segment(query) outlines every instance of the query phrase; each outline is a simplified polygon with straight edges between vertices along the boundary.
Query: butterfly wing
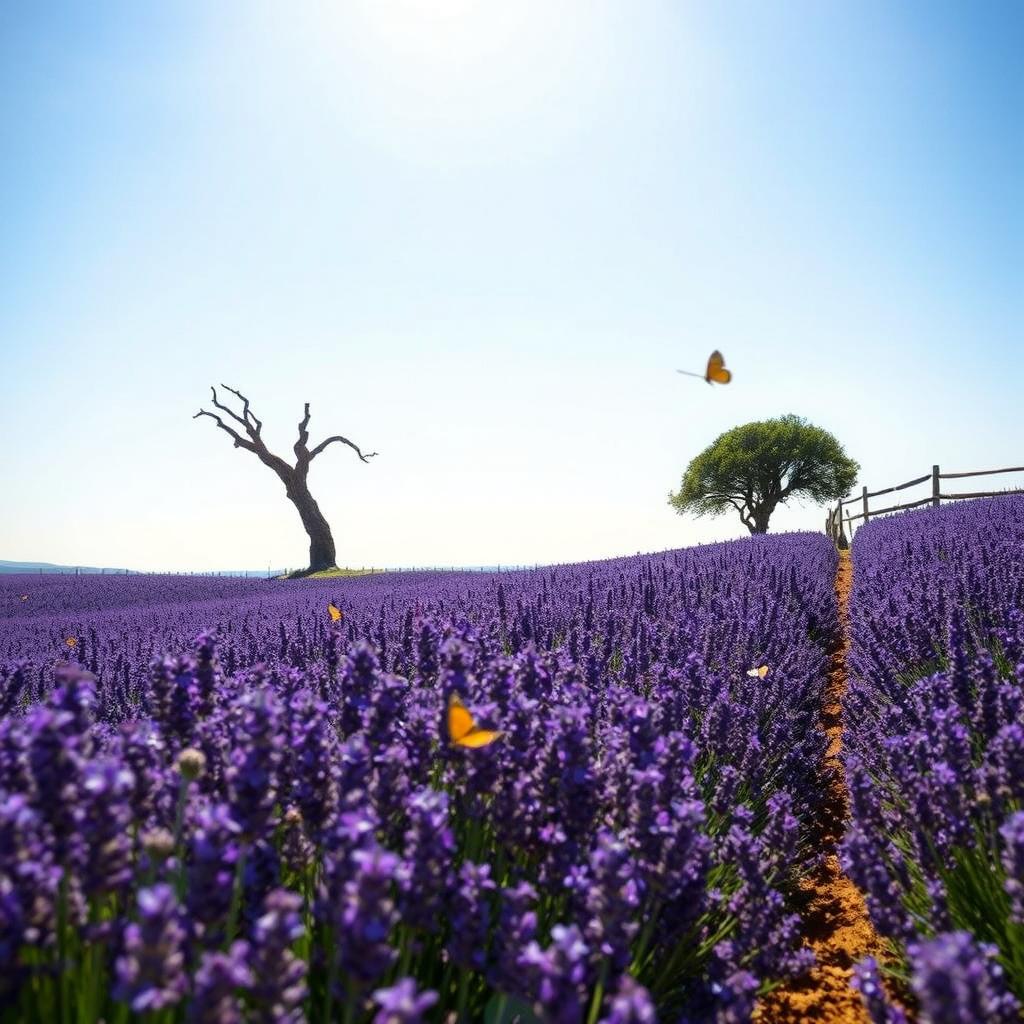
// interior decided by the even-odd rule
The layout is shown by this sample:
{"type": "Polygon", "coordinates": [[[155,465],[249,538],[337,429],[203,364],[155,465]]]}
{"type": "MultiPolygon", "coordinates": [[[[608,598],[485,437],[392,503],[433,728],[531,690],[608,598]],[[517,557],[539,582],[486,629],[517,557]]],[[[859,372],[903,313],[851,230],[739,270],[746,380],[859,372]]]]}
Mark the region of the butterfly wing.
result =
{"type": "Polygon", "coordinates": [[[731,371],[727,370],[724,365],[724,358],[718,350],[714,350],[708,360],[705,377],[705,380],[710,383],[715,382],[723,384],[730,382],[732,378],[731,371]]]}
{"type": "Polygon", "coordinates": [[[76,638],[72,637],[68,637],[65,642],[68,647],[74,648],[78,642],[76,638]]]}
{"type": "Polygon", "coordinates": [[[504,734],[500,731],[490,730],[474,729],[465,736],[455,741],[456,745],[471,748],[481,748],[489,745],[498,739],[504,734]]]}
{"type": "Polygon", "coordinates": [[[343,614],[340,609],[336,607],[333,603],[328,603],[328,611],[332,621],[337,622],[341,620],[343,614]]]}
{"type": "Polygon", "coordinates": [[[457,695],[453,693],[449,700],[447,716],[448,729],[451,742],[459,744],[475,729],[475,723],[470,713],[457,695]]]}
{"type": "Polygon", "coordinates": [[[481,748],[490,745],[503,735],[500,731],[479,729],[469,711],[462,702],[458,695],[453,693],[449,699],[448,712],[448,727],[450,739],[454,745],[470,748],[481,748]]]}

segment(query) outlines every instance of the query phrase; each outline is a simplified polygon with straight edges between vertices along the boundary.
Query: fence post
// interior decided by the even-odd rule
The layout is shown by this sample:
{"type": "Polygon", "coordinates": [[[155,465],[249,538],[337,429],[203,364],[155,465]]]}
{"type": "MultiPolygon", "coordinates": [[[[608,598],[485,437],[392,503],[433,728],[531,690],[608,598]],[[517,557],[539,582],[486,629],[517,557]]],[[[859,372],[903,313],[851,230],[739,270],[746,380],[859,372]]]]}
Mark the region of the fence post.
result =
{"type": "Polygon", "coordinates": [[[863,518],[865,523],[868,522],[869,516],[868,493],[866,485],[862,487],[862,504],[863,518]]]}
{"type": "Polygon", "coordinates": [[[932,470],[932,507],[938,507],[940,503],[940,467],[937,465],[933,465],[932,470]]]}

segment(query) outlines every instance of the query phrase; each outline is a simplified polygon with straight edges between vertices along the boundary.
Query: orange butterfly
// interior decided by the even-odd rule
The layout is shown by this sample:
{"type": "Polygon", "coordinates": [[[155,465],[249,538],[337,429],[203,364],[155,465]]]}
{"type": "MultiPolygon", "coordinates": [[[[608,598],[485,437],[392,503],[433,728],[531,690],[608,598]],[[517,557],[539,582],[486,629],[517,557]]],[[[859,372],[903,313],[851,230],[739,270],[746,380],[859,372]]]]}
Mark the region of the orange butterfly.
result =
{"type": "Polygon", "coordinates": [[[450,697],[448,705],[447,723],[451,744],[471,748],[478,748],[488,746],[504,734],[499,731],[480,729],[458,695],[453,693],[450,697]]]}
{"type": "Polygon", "coordinates": [[[725,368],[724,358],[719,351],[714,350],[708,360],[705,374],[701,375],[687,371],[677,370],[681,374],[703,378],[708,384],[714,383],[727,384],[732,380],[732,372],[725,368]]]}
{"type": "Polygon", "coordinates": [[[766,664],[759,667],[748,670],[746,674],[750,677],[763,679],[769,673],[769,668],[766,664]]]}
{"type": "Polygon", "coordinates": [[[330,617],[333,622],[339,622],[343,617],[343,613],[337,606],[332,603],[328,603],[328,610],[330,617]]]}
{"type": "Polygon", "coordinates": [[[77,638],[73,637],[69,637],[64,641],[69,648],[73,648],[77,646],[78,642],[77,638]]]}

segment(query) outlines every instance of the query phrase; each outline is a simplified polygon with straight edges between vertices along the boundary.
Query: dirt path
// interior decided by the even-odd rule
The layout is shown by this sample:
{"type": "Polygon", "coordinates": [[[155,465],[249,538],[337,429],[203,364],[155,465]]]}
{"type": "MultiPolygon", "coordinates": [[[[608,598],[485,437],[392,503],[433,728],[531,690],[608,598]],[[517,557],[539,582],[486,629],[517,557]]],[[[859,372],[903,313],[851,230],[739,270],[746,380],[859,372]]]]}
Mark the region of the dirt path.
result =
{"type": "Polygon", "coordinates": [[[861,893],[842,872],[834,848],[842,837],[848,812],[845,778],[839,756],[842,740],[841,709],[846,686],[846,661],[849,645],[847,608],[852,579],[852,568],[848,551],[841,551],[836,580],[842,639],[832,658],[820,721],[830,741],[825,760],[834,780],[825,797],[825,811],[819,841],[822,848],[829,851],[819,871],[805,879],[801,886],[804,940],[816,953],[817,965],[807,977],[779,988],[763,1000],[753,1019],[760,1024],[800,1024],[804,1022],[826,1022],[830,1024],[870,1024],[859,995],[851,988],[852,965],[864,956],[881,952],[882,944],[870,922],[861,893]]]}

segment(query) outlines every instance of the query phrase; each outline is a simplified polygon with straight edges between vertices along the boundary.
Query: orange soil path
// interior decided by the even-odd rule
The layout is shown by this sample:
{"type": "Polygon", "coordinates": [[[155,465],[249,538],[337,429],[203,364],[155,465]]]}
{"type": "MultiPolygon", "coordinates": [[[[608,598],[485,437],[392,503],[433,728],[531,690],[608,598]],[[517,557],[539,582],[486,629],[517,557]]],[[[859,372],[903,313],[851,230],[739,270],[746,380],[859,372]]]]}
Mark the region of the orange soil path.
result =
{"type": "Polygon", "coordinates": [[[764,997],[753,1018],[759,1024],[801,1024],[805,1022],[826,1022],[830,1024],[869,1024],[869,1018],[856,991],[850,985],[853,964],[866,955],[881,955],[883,944],[870,923],[862,894],[841,870],[835,848],[843,834],[848,812],[847,788],[839,755],[842,743],[842,701],[846,688],[846,660],[849,646],[848,625],[848,602],[852,581],[852,568],[848,551],[841,551],[835,586],[838,600],[841,632],[840,641],[832,656],[820,720],[829,742],[824,764],[829,781],[818,842],[826,853],[819,871],[803,879],[800,889],[804,942],[814,950],[818,964],[805,978],[788,983],[764,997]]]}

